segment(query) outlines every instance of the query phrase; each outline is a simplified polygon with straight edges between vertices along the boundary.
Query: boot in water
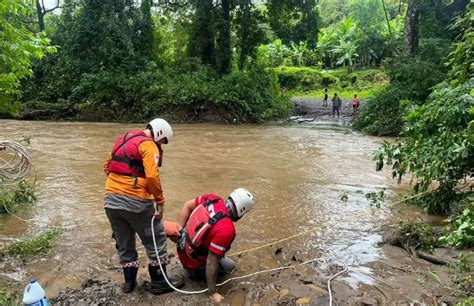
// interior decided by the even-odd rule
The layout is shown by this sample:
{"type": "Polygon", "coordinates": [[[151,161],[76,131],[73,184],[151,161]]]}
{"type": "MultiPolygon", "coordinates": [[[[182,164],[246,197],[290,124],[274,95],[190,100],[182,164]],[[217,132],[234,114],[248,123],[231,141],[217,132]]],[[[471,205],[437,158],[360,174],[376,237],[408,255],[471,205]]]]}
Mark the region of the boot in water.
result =
{"type": "MultiPolygon", "coordinates": [[[[157,295],[173,291],[174,289],[169,286],[161,272],[160,267],[156,266],[148,265],[148,268],[151,281],[146,288],[146,290],[153,294],[157,295]]],[[[181,278],[170,278],[166,273],[166,266],[163,265],[163,269],[168,279],[172,285],[178,289],[184,287],[184,280],[181,278]]]]}
{"type": "Polygon", "coordinates": [[[136,280],[138,269],[138,267],[123,267],[124,276],[125,280],[123,287],[123,292],[126,293],[131,293],[134,289],[135,288],[137,283],[136,280]]]}

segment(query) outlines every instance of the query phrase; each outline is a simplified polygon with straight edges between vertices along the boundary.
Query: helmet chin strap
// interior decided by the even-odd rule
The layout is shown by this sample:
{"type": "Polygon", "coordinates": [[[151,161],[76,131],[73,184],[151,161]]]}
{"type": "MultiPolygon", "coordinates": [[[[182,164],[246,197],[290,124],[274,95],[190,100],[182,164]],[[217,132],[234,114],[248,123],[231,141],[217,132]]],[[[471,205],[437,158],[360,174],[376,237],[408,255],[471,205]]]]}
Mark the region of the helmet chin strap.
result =
{"type": "MultiPolygon", "coordinates": [[[[162,165],[163,158],[164,152],[160,144],[156,142],[154,143],[157,145],[159,152],[158,168],[159,167],[163,166],[162,165]]],[[[150,132],[152,140],[154,141],[154,132],[152,126],[148,124],[146,127],[146,129],[150,132]]]]}
{"type": "Polygon", "coordinates": [[[239,220],[239,217],[238,219],[237,214],[235,206],[231,199],[226,199],[225,202],[226,207],[230,214],[230,217],[233,222],[235,222],[239,220]]]}
{"type": "Polygon", "coordinates": [[[156,143],[157,146],[159,151],[159,156],[158,167],[161,167],[162,165],[163,158],[164,152],[162,148],[161,144],[156,143]]]}

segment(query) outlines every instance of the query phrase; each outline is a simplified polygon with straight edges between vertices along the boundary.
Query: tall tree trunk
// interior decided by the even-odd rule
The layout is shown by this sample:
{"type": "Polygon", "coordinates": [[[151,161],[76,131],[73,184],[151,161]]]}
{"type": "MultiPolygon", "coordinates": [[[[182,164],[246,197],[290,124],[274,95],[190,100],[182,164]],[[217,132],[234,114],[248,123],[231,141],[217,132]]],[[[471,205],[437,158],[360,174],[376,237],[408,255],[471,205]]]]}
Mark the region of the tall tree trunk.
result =
{"type": "Polygon", "coordinates": [[[40,3],[40,0],[35,0],[36,4],[36,7],[38,19],[39,31],[43,31],[45,30],[44,15],[43,9],[40,3]]]}
{"type": "Polygon", "coordinates": [[[249,0],[240,0],[240,4],[242,11],[242,22],[241,26],[242,32],[239,61],[239,70],[243,70],[246,58],[247,58],[248,54],[248,40],[250,21],[249,23],[250,13],[250,9],[251,1],[249,0]]]}
{"type": "Polygon", "coordinates": [[[219,32],[217,43],[218,47],[218,69],[219,73],[224,74],[230,73],[231,69],[231,34],[230,11],[230,0],[221,0],[221,16],[219,32]]]}
{"type": "Polygon", "coordinates": [[[382,1],[382,4],[386,20],[388,29],[389,31],[390,37],[393,38],[393,36],[389,20],[388,15],[385,4],[385,1],[384,0],[380,0],[382,1]]]}
{"type": "Polygon", "coordinates": [[[418,0],[408,0],[408,6],[405,21],[404,36],[405,34],[405,56],[410,57],[414,55],[418,47],[418,23],[419,13],[418,0]]]}
{"type": "Polygon", "coordinates": [[[216,67],[215,41],[214,6],[212,0],[196,0],[196,9],[189,41],[188,52],[190,56],[200,58],[203,64],[207,64],[216,67]]]}

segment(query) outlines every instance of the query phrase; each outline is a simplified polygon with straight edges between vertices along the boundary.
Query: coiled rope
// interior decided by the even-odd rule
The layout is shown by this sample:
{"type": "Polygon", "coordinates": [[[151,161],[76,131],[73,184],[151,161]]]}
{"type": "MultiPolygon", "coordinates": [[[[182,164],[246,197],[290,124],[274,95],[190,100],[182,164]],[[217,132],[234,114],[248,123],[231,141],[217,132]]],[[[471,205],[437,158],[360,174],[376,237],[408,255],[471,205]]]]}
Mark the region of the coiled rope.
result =
{"type": "MultiPolygon", "coordinates": [[[[34,169],[31,156],[24,146],[17,142],[13,141],[0,141],[0,187],[10,186],[18,184],[26,179],[34,169]]],[[[9,210],[5,202],[3,204],[5,211],[18,220],[25,222],[31,221],[19,217],[9,210]]],[[[36,175],[33,184],[36,182],[36,175]]]]}
{"type": "Polygon", "coordinates": [[[18,183],[26,179],[29,175],[33,169],[33,165],[31,157],[28,151],[20,143],[12,141],[0,141],[0,185],[13,185],[18,183]]]}

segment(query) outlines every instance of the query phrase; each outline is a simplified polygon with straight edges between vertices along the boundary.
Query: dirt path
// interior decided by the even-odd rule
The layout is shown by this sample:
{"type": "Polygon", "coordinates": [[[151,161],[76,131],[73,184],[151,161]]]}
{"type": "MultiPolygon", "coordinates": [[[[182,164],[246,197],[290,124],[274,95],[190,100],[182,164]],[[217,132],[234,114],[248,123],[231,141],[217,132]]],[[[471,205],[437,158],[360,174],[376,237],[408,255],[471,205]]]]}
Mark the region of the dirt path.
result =
{"type": "Polygon", "coordinates": [[[292,115],[291,120],[299,123],[306,122],[323,122],[338,125],[349,125],[353,118],[352,115],[353,110],[351,99],[342,99],[342,106],[340,110],[340,117],[333,117],[332,110],[332,104],[329,100],[326,107],[321,98],[305,98],[293,97],[291,100],[293,105],[292,110],[292,115]]]}

